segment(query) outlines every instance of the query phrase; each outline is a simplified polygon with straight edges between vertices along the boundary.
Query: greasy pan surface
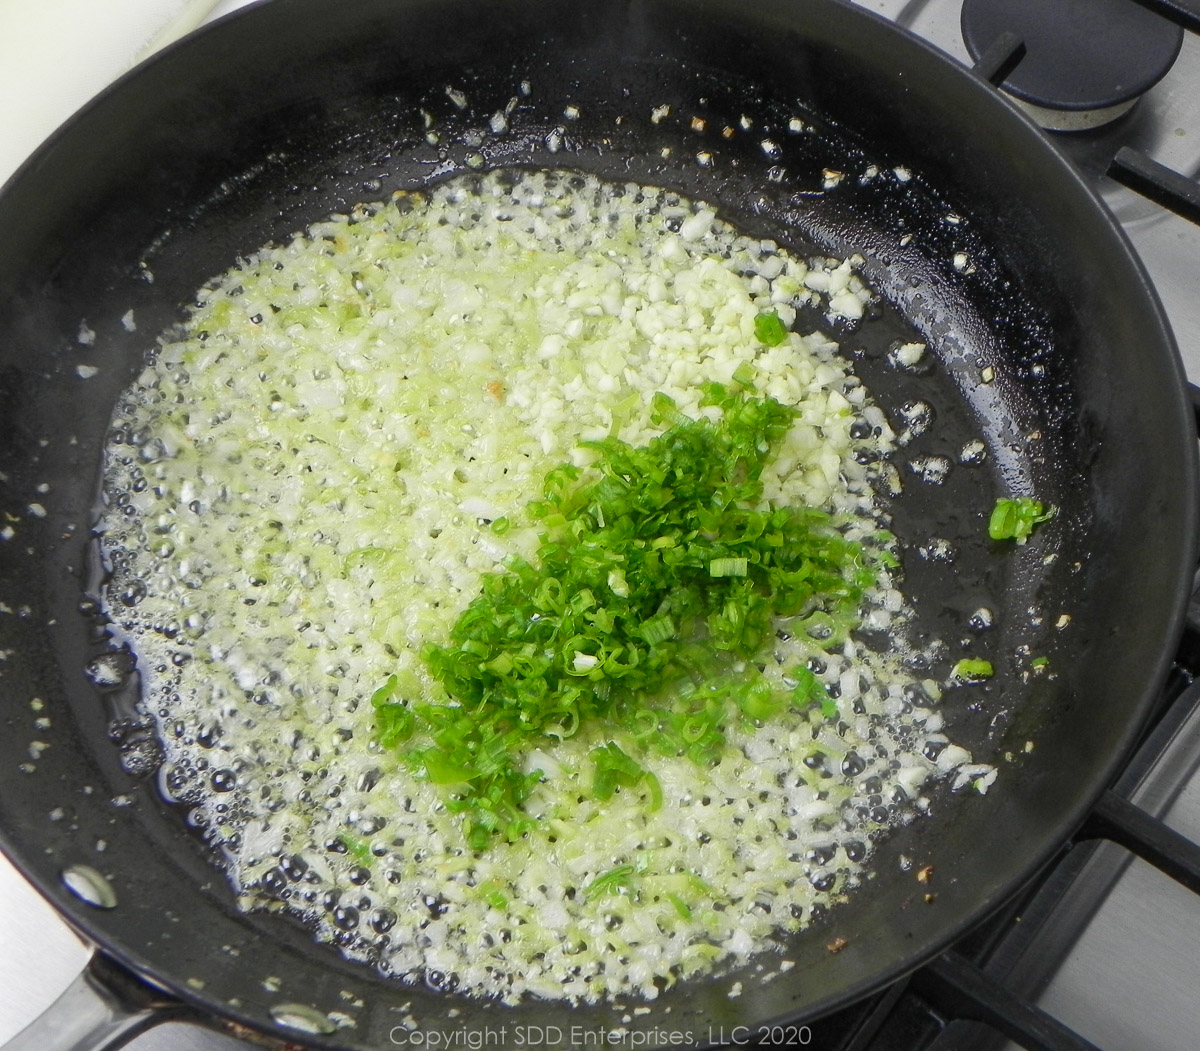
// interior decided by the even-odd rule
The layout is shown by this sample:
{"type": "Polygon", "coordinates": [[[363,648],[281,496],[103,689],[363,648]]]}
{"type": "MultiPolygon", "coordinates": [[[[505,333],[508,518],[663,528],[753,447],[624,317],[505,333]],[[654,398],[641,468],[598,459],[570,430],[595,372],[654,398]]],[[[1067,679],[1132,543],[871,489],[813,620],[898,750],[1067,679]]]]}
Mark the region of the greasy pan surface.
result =
{"type": "Polygon", "coordinates": [[[651,1043],[708,1042],[712,1028],[818,1015],[904,972],[948,942],[1028,877],[1078,821],[1138,729],[1173,642],[1194,547],[1194,461],[1176,353],[1153,297],[1119,233],[1046,144],[984,86],[885,24],[839,2],[553,3],[277,0],[176,48],[119,84],[40,152],[0,197],[0,512],[11,532],[0,548],[0,830],[6,849],[79,928],[118,958],[199,1007],[276,1033],[270,1008],[298,1002],[354,1021],[318,1045],[380,1047],[403,1018],[427,1031],[550,1025],[645,1030],[651,1043]],[[936,819],[910,824],[877,851],[874,878],[850,903],[784,947],[795,968],[765,984],[756,969],[678,985],[637,1015],[630,1004],[576,1010],[540,1003],[509,1009],[385,983],[283,917],[237,914],[225,879],[148,779],[129,774],[107,732],[128,698],[98,695],[81,670],[106,642],[80,611],[101,446],[113,398],[134,377],[153,334],[179,320],[194,290],[237,258],[332,211],[458,171],[477,152],[486,163],[565,167],[675,187],[717,203],[735,223],[794,245],[863,252],[869,275],[893,306],[842,341],[877,398],[891,413],[917,396],[935,405],[940,422],[898,457],[906,490],[893,509],[921,629],[948,644],[938,677],[964,652],[969,614],[983,604],[998,611],[996,626],[970,647],[997,663],[996,680],[947,695],[948,732],[1002,771],[990,794],[935,797],[936,819]],[[1056,521],[1020,550],[986,541],[986,514],[997,495],[1036,494],[1062,508],[1056,521]],[[954,470],[944,487],[923,484],[906,464],[929,453],[952,457],[975,435],[988,444],[986,466],[954,470]],[[98,868],[117,891],[114,909],[93,909],[65,891],[59,873],[77,862],[98,868]],[[924,376],[888,369],[881,351],[914,333],[928,340],[937,362],[924,376]],[[525,79],[532,89],[501,136],[486,129],[525,79]],[[954,563],[927,561],[919,550],[936,536],[956,546],[954,563]],[[820,118],[821,135],[788,136],[788,117],[820,118]],[[1023,678],[1029,655],[1048,655],[1054,674],[1023,678]],[[420,109],[434,115],[443,142],[426,144],[420,109]],[[98,335],[88,352],[75,342],[82,318],[98,335]],[[934,902],[914,870],[935,864],[934,902]],[[824,190],[823,168],[847,173],[836,189],[824,190]],[[651,109],[666,102],[673,116],[653,125],[651,109]],[[468,95],[461,111],[444,92],[450,85],[468,95]],[[139,328],[129,333],[119,320],[132,307],[139,328]],[[80,362],[100,366],[92,379],[76,374],[80,362]],[[872,163],[882,177],[859,183],[872,163]]]}

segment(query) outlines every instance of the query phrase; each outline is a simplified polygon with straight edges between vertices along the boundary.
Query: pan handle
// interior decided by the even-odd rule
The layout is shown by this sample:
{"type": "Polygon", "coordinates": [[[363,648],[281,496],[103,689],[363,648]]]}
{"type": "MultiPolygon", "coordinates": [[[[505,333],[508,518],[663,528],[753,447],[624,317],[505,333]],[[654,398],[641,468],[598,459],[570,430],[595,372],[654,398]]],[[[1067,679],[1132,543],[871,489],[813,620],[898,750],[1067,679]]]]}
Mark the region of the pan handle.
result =
{"type": "Polygon", "coordinates": [[[195,1012],[155,989],[97,950],[84,969],[67,988],[44,1012],[3,1046],[3,1051],[115,1051],[146,1030],[169,1020],[196,1020],[195,1012]]]}

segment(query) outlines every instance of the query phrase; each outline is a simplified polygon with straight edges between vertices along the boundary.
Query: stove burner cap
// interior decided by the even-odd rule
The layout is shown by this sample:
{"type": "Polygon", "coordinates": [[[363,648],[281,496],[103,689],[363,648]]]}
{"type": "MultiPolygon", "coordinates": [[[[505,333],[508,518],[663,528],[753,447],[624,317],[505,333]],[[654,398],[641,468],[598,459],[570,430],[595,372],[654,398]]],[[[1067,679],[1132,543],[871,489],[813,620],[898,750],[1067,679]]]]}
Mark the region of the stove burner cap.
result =
{"type": "Polygon", "coordinates": [[[1134,0],[964,0],[961,13],[962,35],[974,60],[1005,30],[1016,34],[1025,42],[1027,53],[1000,87],[1024,106],[1042,126],[1051,130],[1080,130],[1099,126],[1120,116],[1169,71],[1182,46],[1183,29],[1143,7],[1134,0]]]}

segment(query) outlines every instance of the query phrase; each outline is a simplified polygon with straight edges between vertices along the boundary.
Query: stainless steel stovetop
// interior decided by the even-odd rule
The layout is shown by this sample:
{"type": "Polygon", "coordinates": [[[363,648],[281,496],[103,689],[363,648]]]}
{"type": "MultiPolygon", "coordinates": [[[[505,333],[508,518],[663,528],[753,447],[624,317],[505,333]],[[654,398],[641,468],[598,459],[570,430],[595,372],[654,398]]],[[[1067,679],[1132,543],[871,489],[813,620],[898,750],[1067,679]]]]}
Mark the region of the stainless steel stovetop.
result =
{"type": "MultiPolygon", "coordinates": [[[[1041,995],[1040,1005],[1101,1047],[1145,1051],[1191,1051],[1200,1044],[1200,900],[1140,860],[1123,861],[1115,848],[1103,847],[1093,859],[1097,868],[1120,870],[1120,879],[1102,894],[1103,903],[1041,995]]],[[[1175,330],[1189,379],[1200,384],[1200,228],[1144,200],[1101,174],[1119,147],[1130,145],[1191,178],[1200,177],[1200,35],[1187,35],[1179,59],[1168,75],[1115,124],[1094,132],[1059,134],[1054,139],[1087,176],[1124,227],[1154,281],[1175,330]]],[[[63,990],[83,966],[90,952],[4,860],[0,857],[0,1043],[16,1033],[63,990]]],[[[1190,838],[1200,842],[1200,718],[1190,718],[1180,729],[1138,802],[1190,838]]],[[[903,25],[965,63],[971,62],[959,31],[960,0],[856,0],[865,7],[903,25]]],[[[234,1051],[247,1046],[227,1037],[177,1025],[165,1025],[138,1038],[129,1045],[135,1051],[234,1051]]],[[[242,6],[248,0],[220,0],[206,21],[242,6]]],[[[0,19],[22,17],[12,0],[0,0],[0,19]]],[[[816,1025],[813,1046],[820,1047],[820,1025],[816,1025]]]]}

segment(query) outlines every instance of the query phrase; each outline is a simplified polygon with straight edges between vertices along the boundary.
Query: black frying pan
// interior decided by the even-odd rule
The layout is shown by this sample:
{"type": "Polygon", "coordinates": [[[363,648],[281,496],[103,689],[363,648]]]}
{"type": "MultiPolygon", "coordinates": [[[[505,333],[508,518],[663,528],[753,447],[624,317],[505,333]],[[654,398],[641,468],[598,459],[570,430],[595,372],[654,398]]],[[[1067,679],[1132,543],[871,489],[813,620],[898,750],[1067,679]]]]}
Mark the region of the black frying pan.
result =
{"type": "MultiPolygon", "coordinates": [[[[901,975],[950,942],[1022,884],[1074,828],[1138,732],[1178,630],[1195,544],[1195,460],[1176,350],[1145,276],[1108,216],[1051,148],[982,83],[887,24],[839,0],[545,3],[540,0],[275,0],[200,34],[129,75],[50,141],[0,195],[0,510],[13,535],[0,544],[1,827],[6,852],[104,956],[165,989],[172,1010],[329,1047],[387,1047],[392,1029],[506,1031],[509,1044],[533,1043],[528,1025],[594,1034],[621,1025],[650,1044],[702,1043],[772,1019],[812,1019],[901,975]],[[1002,769],[990,794],[937,795],[933,819],[914,822],[877,849],[873,879],[849,903],[783,946],[793,970],[766,983],[755,966],[669,988],[643,1014],[609,1004],[571,1011],[542,1002],[511,1009],[387,982],[320,945],[287,916],[239,915],[224,877],[148,779],[125,770],[107,734],[136,732],[139,715],[121,691],[100,696],[81,670],[108,646],[101,626],[79,613],[102,439],[113,399],[135,373],[152,334],[179,320],[193,290],[236,258],[331,211],[456,172],[478,151],[486,164],[568,167],[675,187],[718,204],[733,222],[804,250],[859,251],[888,304],[873,322],[841,336],[880,403],[893,413],[914,397],[933,403],[940,423],[898,456],[906,492],[892,508],[922,632],[946,640],[950,662],[962,654],[971,610],[991,605],[998,623],[969,647],[1000,669],[990,684],[955,691],[946,701],[948,732],[1002,769]],[[997,495],[1036,494],[1062,510],[1021,549],[986,540],[986,515],[997,495]],[[984,469],[955,469],[944,487],[925,486],[904,465],[915,456],[957,453],[976,434],[990,450],[984,469]],[[887,368],[885,346],[916,333],[930,342],[936,365],[923,376],[887,368]],[[62,872],[82,863],[102,873],[114,901],[68,890],[62,872]],[[525,80],[534,88],[503,135],[477,134],[525,80]],[[97,377],[78,378],[80,319],[95,329],[97,377]],[[920,556],[931,536],[957,546],[952,565],[920,556]],[[425,143],[420,108],[436,116],[443,144],[425,143]],[[1053,675],[1023,676],[1032,654],[1048,656],[1053,675]],[[790,116],[816,121],[818,135],[788,135],[790,116]],[[914,871],[935,865],[934,901],[914,871]],[[824,190],[824,169],[846,173],[836,190],[824,190]],[[445,94],[450,84],[470,98],[462,111],[445,94]],[[665,102],[674,116],[654,125],[650,110],[665,102]],[[130,334],[119,320],[132,307],[139,329],[130,334]]],[[[103,985],[122,984],[104,962],[103,985]]]]}

